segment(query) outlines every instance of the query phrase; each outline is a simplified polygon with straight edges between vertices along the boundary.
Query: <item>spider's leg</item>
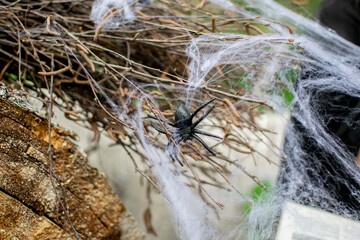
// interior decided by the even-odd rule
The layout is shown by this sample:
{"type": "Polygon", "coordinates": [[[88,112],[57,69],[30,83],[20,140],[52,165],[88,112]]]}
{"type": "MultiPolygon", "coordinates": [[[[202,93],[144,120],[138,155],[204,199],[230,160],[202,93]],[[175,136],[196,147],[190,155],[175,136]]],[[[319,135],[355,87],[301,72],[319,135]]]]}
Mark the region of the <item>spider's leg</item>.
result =
{"type": "Polygon", "coordinates": [[[154,129],[155,129],[159,132],[165,134],[167,133],[165,130],[158,127],[154,124],[151,122],[150,123],[154,129]]]}
{"type": "MultiPolygon", "coordinates": [[[[177,152],[176,154],[176,149],[173,154],[173,155],[179,164],[183,167],[183,165],[179,158],[178,157],[177,152]]],[[[174,161],[173,157],[171,157],[173,161],[174,161]]]]}
{"type": "Polygon", "coordinates": [[[173,155],[175,154],[174,151],[175,150],[174,147],[170,146],[169,144],[171,144],[171,140],[170,139],[168,144],[167,151],[172,161],[175,162],[175,159],[173,155]]]}
{"type": "MultiPolygon", "coordinates": [[[[173,127],[175,127],[175,124],[172,122],[167,120],[167,121],[162,120],[164,119],[159,118],[161,122],[165,123],[165,122],[169,125],[173,127]]],[[[151,115],[147,115],[148,117],[153,119],[158,120],[158,118],[155,118],[157,117],[151,115]]]]}
{"type": "Polygon", "coordinates": [[[195,134],[191,135],[202,144],[213,156],[216,156],[215,152],[213,152],[209,146],[198,136],[195,134]]]}
{"type": "Polygon", "coordinates": [[[214,105],[206,112],[205,113],[205,114],[194,123],[190,126],[193,128],[195,128],[200,122],[204,120],[207,116],[215,107],[215,105],[214,105]]]}
{"type": "Polygon", "coordinates": [[[197,133],[203,135],[208,136],[222,140],[223,138],[209,133],[196,129],[194,129],[194,133],[197,133]]]}
{"type": "Polygon", "coordinates": [[[206,102],[193,112],[194,113],[190,116],[190,120],[192,120],[197,113],[209,104],[215,100],[215,98],[213,98],[211,99],[206,102]]]}
{"type": "Polygon", "coordinates": [[[174,144],[173,140],[170,139],[167,146],[167,150],[171,159],[171,160],[175,162],[175,160],[182,166],[183,166],[182,162],[180,160],[177,155],[177,151],[175,144],[176,144],[178,144],[181,140],[181,138],[176,139],[178,140],[174,140],[175,142],[176,143],[174,144]]]}

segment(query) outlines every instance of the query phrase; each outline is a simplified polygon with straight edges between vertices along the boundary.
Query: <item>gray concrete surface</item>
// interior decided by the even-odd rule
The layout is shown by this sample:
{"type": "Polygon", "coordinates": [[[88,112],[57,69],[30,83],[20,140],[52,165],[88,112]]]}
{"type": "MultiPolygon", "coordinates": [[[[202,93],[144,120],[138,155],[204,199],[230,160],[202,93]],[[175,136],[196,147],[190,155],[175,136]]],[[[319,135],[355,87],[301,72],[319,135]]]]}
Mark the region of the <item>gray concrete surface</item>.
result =
{"type": "Polygon", "coordinates": [[[284,208],[281,217],[276,240],[360,240],[360,222],[355,221],[321,210],[301,205],[296,203],[288,202],[284,208]]]}

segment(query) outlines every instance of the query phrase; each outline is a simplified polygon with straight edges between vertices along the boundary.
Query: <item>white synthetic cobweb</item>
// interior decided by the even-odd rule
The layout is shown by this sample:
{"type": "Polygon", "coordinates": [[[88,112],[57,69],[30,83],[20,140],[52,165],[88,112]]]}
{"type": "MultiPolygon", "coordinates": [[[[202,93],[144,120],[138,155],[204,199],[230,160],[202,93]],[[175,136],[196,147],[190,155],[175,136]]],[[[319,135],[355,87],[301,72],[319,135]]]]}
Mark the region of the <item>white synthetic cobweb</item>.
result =
{"type": "MultiPolygon", "coordinates": [[[[115,29],[122,25],[127,24],[132,22],[137,18],[133,10],[135,6],[138,8],[140,6],[136,5],[136,1],[137,0],[96,0],[92,6],[92,10],[90,15],[90,19],[97,25],[104,21],[103,28],[106,29],[115,29]],[[114,11],[118,12],[107,19],[107,16],[114,11]]],[[[139,3],[142,4],[150,4],[153,0],[140,0],[139,3]]]]}
{"type": "MultiPolygon", "coordinates": [[[[219,212],[220,218],[230,219],[233,227],[221,230],[222,223],[205,203],[182,181],[180,170],[170,164],[165,151],[152,145],[144,133],[142,110],[140,106],[135,117],[126,115],[125,111],[121,111],[117,108],[119,116],[136,126],[139,138],[150,161],[163,195],[167,200],[169,209],[173,216],[174,226],[179,239],[273,239],[278,218],[283,202],[289,199],[325,209],[355,219],[360,219],[360,211],[354,211],[360,204],[360,176],[352,149],[347,149],[340,139],[328,132],[328,123],[341,119],[355,128],[359,126],[359,107],[344,106],[330,101],[347,102],[346,98],[352,97],[348,102],[360,98],[360,49],[315,22],[302,17],[269,0],[247,1],[250,7],[258,9],[264,17],[261,21],[267,22],[276,34],[251,37],[243,35],[212,35],[202,36],[193,40],[186,51],[191,60],[189,65],[190,75],[187,86],[182,89],[183,94],[176,99],[190,105],[200,88],[210,84],[220,84],[225,80],[230,87],[236,84],[234,79],[241,78],[248,95],[255,101],[265,101],[280,113],[285,112],[293,105],[292,120],[286,130],[286,139],[284,143],[284,164],[276,190],[267,194],[266,201],[261,201],[253,207],[249,215],[244,219],[236,211],[232,216],[219,212]],[[348,189],[352,204],[347,204],[345,200],[335,195],[337,184],[348,189]],[[221,78],[218,71],[214,74],[215,67],[219,67],[225,72],[235,72],[232,79],[221,78]],[[292,93],[294,98],[290,105],[283,102],[284,89],[292,93]],[[297,34],[290,35],[287,28],[275,22],[291,25],[297,29],[297,34]],[[314,148],[307,149],[309,141],[314,148]],[[334,108],[335,114],[327,111],[334,108]],[[296,88],[292,85],[296,79],[296,88]]],[[[215,199],[220,202],[243,201],[236,193],[223,192],[215,199]]],[[[229,1],[211,1],[221,6],[248,16],[254,15],[236,7],[229,1]]],[[[106,12],[110,5],[106,5],[104,10],[99,10],[99,16],[106,12]]],[[[102,17],[96,17],[94,22],[98,24],[102,17]]],[[[143,99],[152,96],[142,95],[143,99]]]]}
{"type": "MultiPolygon", "coordinates": [[[[273,20],[295,27],[298,34],[292,37],[304,47],[305,53],[300,55],[304,58],[301,64],[301,74],[297,82],[294,102],[295,106],[292,113],[293,119],[287,128],[285,135],[284,150],[286,160],[278,183],[275,197],[278,209],[276,213],[281,209],[282,202],[288,199],[320,208],[355,219],[360,219],[359,209],[360,197],[360,180],[359,167],[355,165],[355,159],[358,149],[352,149],[336,136],[327,130],[336,122],[342,122],[351,127],[349,136],[359,134],[359,121],[360,108],[359,104],[360,92],[360,49],[319,24],[296,14],[278,4],[273,1],[267,0],[262,1],[252,0],[247,2],[249,6],[255,8],[262,13],[265,21],[273,20]]],[[[259,213],[256,206],[250,215],[248,228],[257,226],[255,216],[255,223],[251,221],[253,213],[259,213]]],[[[287,35],[287,28],[276,27],[277,32],[287,35]]],[[[263,221],[263,226],[270,224],[272,222],[263,221]]],[[[263,239],[266,234],[261,237],[249,239],[263,239]]],[[[253,15],[239,10],[248,16],[253,15]]],[[[338,130],[336,134],[342,134],[338,130]]]]}
{"type": "Polygon", "coordinates": [[[292,36],[271,35],[250,37],[243,35],[230,35],[222,34],[220,35],[215,34],[211,35],[204,35],[193,40],[189,45],[187,49],[187,54],[191,60],[189,67],[190,75],[189,80],[188,89],[198,89],[210,84],[220,84],[223,80],[231,84],[235,84],[233,79],[223,79],[218,73],[210,76],[212,70],[216,67],[221,66],[224,71],[240,71],[245,74],[241,77],[244,84],[247,85],[246,93],[254,100],[259,100],[271,101],[271,105],[283,105],[282,99],[279,95],[284,88],[282,84],[275,84],[274,73],[282,74],[278,70],[282,68],[289,70],[293,69],[292,60],[297,56],[299,59],[303,57],[293,51],[296,46],[295,44],[291,44],[292,36]],[[226,66],[232,66],[228,70],[226,66]],[[264,96],[264,92],[270,94],[264,96]],[[264,63],[267,63],[265,67],[264,63]]]}

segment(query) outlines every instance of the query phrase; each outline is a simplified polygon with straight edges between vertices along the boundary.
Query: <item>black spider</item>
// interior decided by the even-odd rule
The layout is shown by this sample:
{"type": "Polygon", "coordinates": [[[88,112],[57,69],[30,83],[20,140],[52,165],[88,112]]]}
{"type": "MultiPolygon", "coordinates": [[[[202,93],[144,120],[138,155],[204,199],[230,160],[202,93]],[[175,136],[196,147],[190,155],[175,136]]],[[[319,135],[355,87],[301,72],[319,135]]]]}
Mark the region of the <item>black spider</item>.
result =
{"type": "MultiPolygon", "coordinates": [[[[175,144],[178,145],[181,141],[185,142],[189,140],[195,139],[201,143],[213,156],[216,156],[215,152],[213,152],[211,148],[196,134],[199,134],[221,139],[223,138],[202,131],[197,129],[195,129],[198,124],[205,119],[210,112],[214,109],[215,105],[212,106],[208,111],[204,113],[204,115],[193,123],[193,119],[198,112],[209,104],[215,100],[215,97],[206,102],[197,109],[195,111],[192,115],[189,111],[183,104],[178,108],[175,114],[175,123],[170,121],[166,121],[167,124],[175,128],[175,129],[168,131],[174,135],[169,141],[167,145],[167,150],[171,159],[174,161],[177,160],[182,167],[183,165],[179,159],[176,152],[176,148],[175,144]]],[[[166,131],[156,126],[151,122],[150,122],[153,127],[160,133],[166,134],[166,131]]],[[[148,116],[154,119],[157,119],[153,116],[148,116]]]]}

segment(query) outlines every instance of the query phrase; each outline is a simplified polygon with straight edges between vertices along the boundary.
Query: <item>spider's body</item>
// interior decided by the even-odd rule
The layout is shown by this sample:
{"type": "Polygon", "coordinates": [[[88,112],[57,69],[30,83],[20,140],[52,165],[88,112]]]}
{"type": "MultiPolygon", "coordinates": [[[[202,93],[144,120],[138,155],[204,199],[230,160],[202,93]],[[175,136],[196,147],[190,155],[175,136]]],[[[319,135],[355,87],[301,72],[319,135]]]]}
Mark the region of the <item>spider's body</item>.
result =
{"type": "MultiPolygon", "coordinates": [[[[172,138],[168,141],[167,150],[170,156],[173,161],[177,160],[181,166],[183,166],[176,153],[176,147],[181,141],[185,142],[189,140],[195,139],[201,143],[212,155],[216,155],[211,149],[197,134],[205,135],[208,136],[220,139],[223,138],[196,129],[196,127],[200,122],[204,120],[209,113],[214,109],[215,105],[210,108],[204,115],[193,123],[193,119],[198,112],[209,104],[216,99],[213,98],[202,105],[191,115],[189,111],[183,104],[178,108],[175,114],[175,121],[174,123],[170,121],[165,122],[176,129],[168,131],[173,134],[172,138]]],[[[166,131],[158,127],[151,123],[154,128],[161,133],[166,134],[166,131]]],[[[151,118],[156,119],[155,117],[151,116],[151,118]]]]}

